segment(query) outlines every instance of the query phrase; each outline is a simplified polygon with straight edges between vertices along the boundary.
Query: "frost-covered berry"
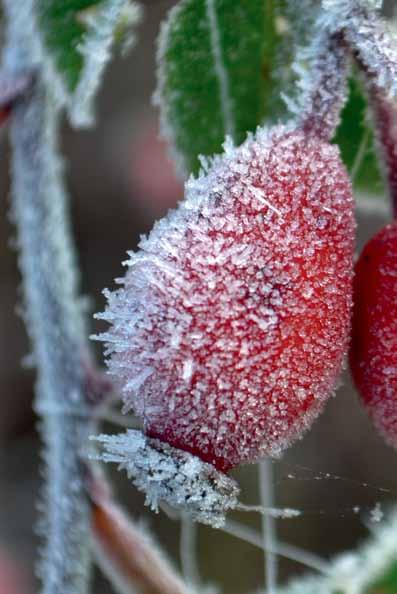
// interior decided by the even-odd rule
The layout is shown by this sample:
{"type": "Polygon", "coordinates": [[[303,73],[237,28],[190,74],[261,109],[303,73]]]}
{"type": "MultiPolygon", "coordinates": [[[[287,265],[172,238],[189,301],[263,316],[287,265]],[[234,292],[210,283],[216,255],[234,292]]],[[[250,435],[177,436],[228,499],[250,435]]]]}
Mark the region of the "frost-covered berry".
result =
{"type": "Polygon", "coordinates": [[[392,446],[397,447],[397,222],[393,222],[382,229],[367,243],[356,265],[354,284],[354,299],[352,339],[350,354],[350,365],[355,382],[367,409],[377,429],[392,446]]]}
{"type": "Polygon", "coordinates": [[[138,252],[129,256],[128,269],[118,292],[106,292],[108,307],[102,317],[112,325],[100,338],[106,342],[109,371],[120,383],[126,411],[132,408],[143,420],[145,434],[195,455],[223,472],[243,462],[253,462],[263,455],[276,456],[309,427],[334,389],[346,350],[350,323],[354,226],[351,186],[336,147],[292,128],[278,127],[268,131],[260,130],[237,149],[226,143],[224,154],[205,164],[203,173],[187,182],[185,199],[142,240],[138,252]]]}

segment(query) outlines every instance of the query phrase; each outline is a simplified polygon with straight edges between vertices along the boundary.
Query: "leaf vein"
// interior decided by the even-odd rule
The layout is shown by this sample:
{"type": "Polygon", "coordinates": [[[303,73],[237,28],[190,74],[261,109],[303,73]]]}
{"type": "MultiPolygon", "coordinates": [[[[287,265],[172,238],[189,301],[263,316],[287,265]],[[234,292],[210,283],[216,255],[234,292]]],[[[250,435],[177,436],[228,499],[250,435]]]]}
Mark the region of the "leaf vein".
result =
{"type": "Polygon", "coordinates": [[[221,41],[219,31],[219,25],[215,5],[215,0],[206,0],[206,7],[209,25],[211,46],[214,62],[215,72],[219,82],[221,106],[225,133],[235,139],[235,130],[230,93],[229,83],[227,71],[222,60],[221,41]]]}

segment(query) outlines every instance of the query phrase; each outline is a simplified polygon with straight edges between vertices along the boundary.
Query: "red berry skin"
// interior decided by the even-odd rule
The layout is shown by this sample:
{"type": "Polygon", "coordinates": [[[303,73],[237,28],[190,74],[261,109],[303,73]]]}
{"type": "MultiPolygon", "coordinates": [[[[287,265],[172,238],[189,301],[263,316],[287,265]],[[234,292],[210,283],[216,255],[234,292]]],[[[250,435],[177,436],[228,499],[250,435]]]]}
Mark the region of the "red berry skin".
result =
{"type": "Polygon", "coordinates": [[[397,448],[397,222],[393,222],[382,229],[366,244],[355,267],[354,290],[354,302],[352,328],[352,340],[350,352],[350,365],[355,384],[376,427],[388,443],[397,448]]]}
{"type": "Polygon", "coordinates": [[[224,154],[214,159],[200,176],[186,183],[185,199],[140,242],[140,251],[132,255],[125,278],[119,281],[124,286],[114,293],[106,292],[109,304],[102,317],[112,324],[102,338],[107,344],[109,370],[119,381],[125,404],[143,418],[145,433],[191,453],[224,472],[240,463],[253,462],[265,455],[277,456],[310,426],[333,391],[347,350],[351,311],[354,238],[355,227],[351,186],[337,148],[297,130],[278,127],[268,132],[260,131],[236,149],[226,145],[224,154]]]}

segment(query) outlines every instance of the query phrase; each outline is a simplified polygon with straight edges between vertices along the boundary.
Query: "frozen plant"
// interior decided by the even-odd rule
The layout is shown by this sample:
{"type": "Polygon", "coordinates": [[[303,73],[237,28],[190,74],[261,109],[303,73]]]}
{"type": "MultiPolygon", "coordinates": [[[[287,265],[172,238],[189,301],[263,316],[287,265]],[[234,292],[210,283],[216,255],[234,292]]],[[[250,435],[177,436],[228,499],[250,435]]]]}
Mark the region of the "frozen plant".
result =
{"type": "MultiPolygon", "coordinates": [[[[127,270],[116,291],[105,290],[107,309],[97,316],[109,325],[96,339],[103,341],[110,380],[97,368],[91,352],[68,216],[62,162],[58,153],[58,125],[63,111],[75,127],[93,123],[93,100],[114,41],[139,22],[141,8],[129,0],[75,1],[69,5],[58,0],[3,0],[6,37],[0,81],[1,120],[9,124],[12,153],[12,211],[17,230],[27,323],[38,373],[36,411],[40,415],[46,468],[40,527],[44,540],[38,569],[44,594],[88,594],[92,555],[119,592],[186,594],[203,590],[194,561],[192,519],[234,533],[258,545],[258,536],[229,521],[230,510],[254,511],[263,514],[266,591],[364,594],[389,568],[397,553],[395,510],[383,525],[379,505],[373,508],[372,519],[381,523],[367,544],[328,563],[276,539],[274,518],[297,518],[300,510],[274,508],[269,459],[279,456],[309,429],[336,388],[350,340],[353,299],[353,261],[355,238],[353,189],[348,167],[360,178],[360,162],[349,163],[344,153],[343,116],[352,68],[361,75],[368,96],[385,183],[395,207],[397,52],[395,41],[379,13],[379,2],[326,0],[321,3],[286,1],[182,0],[174,6],[160,32],[158,48],[158,84],[154,99],[160,110],[161,127],[179,172],[186,176],[184,196],[177,208],[157,223],[126,263],[127,270]],[[116,504],[100,461],[119,465],[152,508],[182,517],[184,579],[176,573],[142,528],[134,524],[116,504]],[[245,463],[257,463],[262,477],[262,500],[259,506],[244,506],[238,483],[227,472],[245,463]],[[119,435],[100,434],[97,422],[117,393],[123,401],[125,418],[142,424],[119,435]],[[280,554],[303,562],[319,574],[297,580],[280,591],[275,556],[280,554]]],[[[351,362],[358,386],[378,423],[395,446],[396,396],[387,381],[395,373],[394,350],[395,239],[394,224],[386,228],[391,244],[386,260],[369,264],[371,281],[361,279],[367,251],[357,265],[351,362]],[[377,311],[366,309],[375,294],[377,311]],[[360,348],[369,341],[371,347],[362,355],[360,348]]]]}

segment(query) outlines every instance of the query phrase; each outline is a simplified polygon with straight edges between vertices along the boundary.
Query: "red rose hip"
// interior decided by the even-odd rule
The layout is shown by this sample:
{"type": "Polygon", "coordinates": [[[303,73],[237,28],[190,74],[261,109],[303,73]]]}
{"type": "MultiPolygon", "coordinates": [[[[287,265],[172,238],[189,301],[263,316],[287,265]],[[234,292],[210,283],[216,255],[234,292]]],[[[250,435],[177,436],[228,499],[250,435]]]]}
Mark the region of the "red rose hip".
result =
{"type": "Polygon", "coordinates": [[[365,246],[355,267],[354,290],[354,301],[350,363],[353,378],[365,405],[376,427],[388,443],[397,448],[397,222],[393,222],[382,229],[365,246]]]}
{"type": "Polygon", "coordinates": [[[351,186],[337,148],[298,130],[278,127],[268,131],[261,130],[238,148],[226,145],[224,154],[207,163],[199,177],[186,182],[186,198],[143,239],[138,252],[131,255],[125,278],[119,281],[122,287],[113,293],[107,292],[108,306],[102,317],[112,325],[101,337],[107,344],[108,367],[121,386],[126,411],[131,408],[143,419],[145,434],[190,453],[224,471],[244,462],[253,462],[263,455],[277,456],[310,426],[334,389],[346,351],[350,324],[354,224],[351,186]]]}

